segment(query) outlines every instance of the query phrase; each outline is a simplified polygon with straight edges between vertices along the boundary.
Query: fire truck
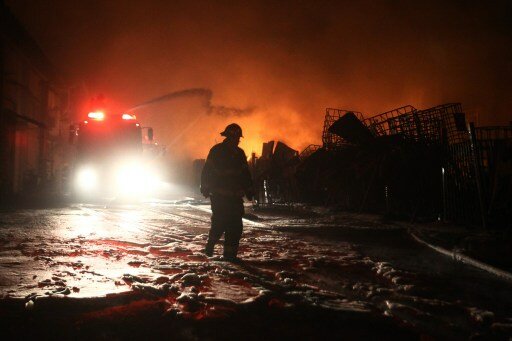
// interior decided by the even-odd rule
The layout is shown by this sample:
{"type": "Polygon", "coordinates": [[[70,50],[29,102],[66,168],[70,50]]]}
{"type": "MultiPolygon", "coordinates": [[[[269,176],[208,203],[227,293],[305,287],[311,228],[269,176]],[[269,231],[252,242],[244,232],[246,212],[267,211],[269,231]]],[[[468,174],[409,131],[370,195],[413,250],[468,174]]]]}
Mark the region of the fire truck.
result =
{"type": "Polygon", "coordinates": [[[88,113],[85,119],[70,127],[70,141],[75,147],[74,160],[71,178],[71,192],[78,198],[111,198],[140,197],[155,191],[161,182],[155,162],[155,150],[157,145],[153,140],[153,129],[149,127],[142,127],[134,114],[125,113],[108,115],[103,111],[94,111],[88,113]]]}

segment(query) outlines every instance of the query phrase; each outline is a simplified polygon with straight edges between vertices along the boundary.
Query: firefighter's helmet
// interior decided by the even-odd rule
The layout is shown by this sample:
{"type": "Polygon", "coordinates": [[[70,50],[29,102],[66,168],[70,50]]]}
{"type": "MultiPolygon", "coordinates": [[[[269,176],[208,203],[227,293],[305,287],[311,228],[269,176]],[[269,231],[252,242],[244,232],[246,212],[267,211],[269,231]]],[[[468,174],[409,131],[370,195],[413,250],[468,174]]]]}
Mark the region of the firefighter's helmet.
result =
{"type": "Polygon", "coordinates": [[[223,136],[228,137],[232,137],[236,138],[239,137],[243,137],[241,127],[237,124],[236,123],[232,123],[227,126],[224,131],[220,133],[223,136]]]}

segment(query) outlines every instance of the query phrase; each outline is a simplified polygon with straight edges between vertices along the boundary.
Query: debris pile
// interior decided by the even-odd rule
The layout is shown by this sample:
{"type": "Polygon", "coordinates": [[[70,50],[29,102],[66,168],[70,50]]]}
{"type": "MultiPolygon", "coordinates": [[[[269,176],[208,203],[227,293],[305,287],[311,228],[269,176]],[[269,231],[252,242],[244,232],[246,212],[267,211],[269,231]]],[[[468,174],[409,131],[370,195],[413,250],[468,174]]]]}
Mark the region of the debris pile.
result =
{"type": "Polygon", "coordinates": [[[327,205],[349,210],[374,212],[416,220],[445,220],[488,227],[511,227],[512,170],[512,126],[498,127],[478,127],[466,122],[466,116],[460,103],[449,103],[421,110],[409,105],[366,118],[359,112],[330,108],[326,109],[322,139],[322,146],[310,145],[300,155],[280,142],[273,152],[273,141],[264,144],[261,158],[252,161],[254,178],[259,187],[259,203],[267,204],[296,201],[327,205]],[[281,153],[279,146],[286,151],[281,153]]]}
{"type": "Polygon", "coordinates": [[[258,158],[253,154],[250,161],[250,167],[253,178],[256,195],[256,199],[259,205],[269,205],[296,201],[298,197],[298,188],[295,176],[296,168],[300,162],[300,158],[299,153],[282,142],[269,141],[263,144],[262,155],[258,158]]]}

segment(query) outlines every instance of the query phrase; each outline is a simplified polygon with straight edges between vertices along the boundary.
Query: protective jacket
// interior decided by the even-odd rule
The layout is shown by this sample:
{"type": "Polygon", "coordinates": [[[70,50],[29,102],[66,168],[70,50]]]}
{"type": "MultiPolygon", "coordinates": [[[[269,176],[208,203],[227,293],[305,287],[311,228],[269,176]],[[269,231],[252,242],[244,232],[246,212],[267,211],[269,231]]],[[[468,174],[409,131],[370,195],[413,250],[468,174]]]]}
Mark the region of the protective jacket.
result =
{"type": "Polygon", "coordinates": [[[241,148],[231,146],[225,141],[212,147],[209,153],[201,175],[201,192],[206,195],[236,196],[241,198],[244,194],[250,199],[252,199],[252,181],[245,153],[241,148]]]}

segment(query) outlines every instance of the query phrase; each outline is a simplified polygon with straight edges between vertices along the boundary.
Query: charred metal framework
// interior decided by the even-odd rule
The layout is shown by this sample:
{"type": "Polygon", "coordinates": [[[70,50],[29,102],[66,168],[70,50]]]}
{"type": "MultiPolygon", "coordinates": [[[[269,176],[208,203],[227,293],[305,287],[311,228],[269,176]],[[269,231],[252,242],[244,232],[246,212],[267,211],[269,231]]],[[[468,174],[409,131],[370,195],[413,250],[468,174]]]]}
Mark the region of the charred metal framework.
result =
{"type": "Polygon", "coordinates": [[[508,126],[497,126],[479,127],[475,128],[475,131],[477,140],[484,141],[508,140],[512,139],[512,123],[508,126]]]}
{"type": "Polygon", "coordinates": [[[475,175],[475,161],[474,156],[469,139],[468,140],[444,146],[445,154],[443,162],[443,167],[440,171],[440,175],[443,185],[442,193],[443,201],[443,212],[440,216],[445,221],[465,222],[477,225],[482,224],[482,216],[479,205],[479,199],[477,179],[475,175]]]}
{"type": "Polygon", "coordinates": [[[375,116],[361,120],[375,136],[391,135],[411,130],[410,128],[412,125],[408,122],[411,118],[410,115],[415,113],[418,111],[413,107],[409,105],[394,109],[375,116]]]}
{"type": "Polygon", "coordinates": [[[426,143],[440,143],[444,137],[450,144],[467,140],[468,136],[465,125],[465,116],[460,103],[451,103],[433,107],[425,110],[419,110],[409,105],[398,108],[363,120],[363,122],[375,136],[385,136],[401,134],[404,138],[414,141],[420,141],[426,143]]]}
{"type": "Polygon", "coordinates": [[[450,103],[423,110],[419,110],[412,106],[408,105],[385,112],[365,119],[360,112],[331,108],[327,108],[325,116],[322,139],[324,148],[331,149],[346,145],[347,143],[343,138],[329,131],[329,129],[336,121],[349,112],[354,113],[359,120],[366,126],[375,137],[397,135],[402,135],[405,139],[413,141],[420,141],[426,143],[440,143],[442,139],[446,139],[450,143],[457,143],[468,139],[468,134],[466,128],[465,116],[460,103],[450,103]]]}
{"type": "Polygon", "coordinates": [[[510,226],[511,219],[512,177],[512,126],[476,128],[466,122],[466,116],[460,103],[449,103],[422,110],[408,105],[366,118],[359,112],[330,108],[326,109],[322,138],[323,148],[307,148],[301,155],[301,161],[304,166],[299,168],[302,190],[308,197],[315,197],[329,205],[335,204],[349,209],[364,210],[376,207],[387,212],[402,212],[414,219],[423,214],[440,219],[487,227],[510,226]],[[346,119],[350,112],[354,113],[367,130],[362,132],[354,120],[346,119]],[[360,130],[361,136],[370,136],[370,143],[356,143],[366,139],[354,137],[355,128],[360,130]]]}
{"type": "Polygon", "coordinates": [[[512,124],[508,126],[488,127],[478,127],[473,130],[475,148],[474,149],[475,172],[479,186],[481,203],[483,211],[484,223],[492,227],[496,227],[512,229],[512,124]]]}
{"type": "Polygon", "coordinates": [[[286,204],[296,201],[317,203],[354,211],[377,212],[414,220],[440,220],[499,229],[512,228],[512,125],[505,127],[478,127],[466,122],[466,116],[460,103],[450,103],[419,110],[409,104],[374,116],[363,118],[363,113],[327,107],[323,124],[322,145],[310,145],[299,154],[281,144],[282,154],[272,141],[264,144],[261,157],[250,164],[258,191],[258,203],[263,205],[286,204]]]}
{"type": "Polygon", "coordinates": [[[321,148],[321,146],[319,145],[312,144],[308,146],[299,154],[299,158],[301,161],[306,159],[312,154],[321,148]]]}
{"type": "Polygon", "coordinates": [[[347,143],[344,139],[337,135],[330,132],[329,133],[329,129],[332,125],[335,122],[344,115],[349,112],[353,113],[361,120],[363,120],[363,114],[359,112],[354,111],[331,108],[327,108],[325,115],[323,132],[322,137],[323,147],[327,149],[333,149],[341,147],[347,143]]]}

